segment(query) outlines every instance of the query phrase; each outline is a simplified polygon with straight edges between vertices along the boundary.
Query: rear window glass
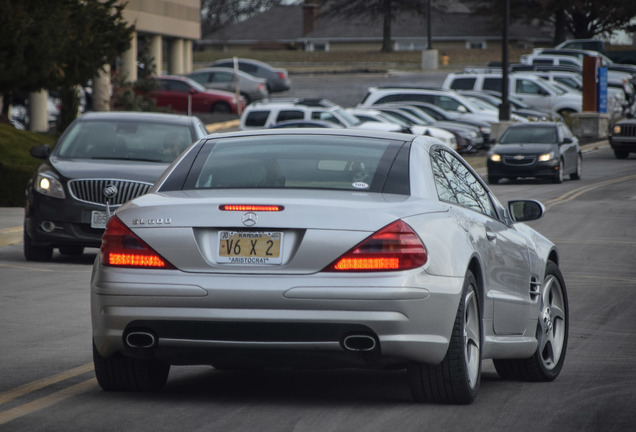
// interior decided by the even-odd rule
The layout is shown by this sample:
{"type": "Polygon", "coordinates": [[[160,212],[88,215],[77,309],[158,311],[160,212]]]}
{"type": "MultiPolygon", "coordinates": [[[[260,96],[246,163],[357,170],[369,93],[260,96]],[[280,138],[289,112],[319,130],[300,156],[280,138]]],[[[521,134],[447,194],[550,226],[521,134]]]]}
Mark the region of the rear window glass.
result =
{"type": "Polygon", "coordinates": [[[484,78],[483,86],[483,90],[488,90],[501,92],[502,88],[502,79],[500,78],[484,78]]]}
{"type": "MultiPolygon", "coordinates": [[[[408,184],[402,187],[387,184],[387,179],[395,177],[389,174],[392,170],[408,172],[408,166],[393,166],[397,154],[404,142],[372,138],[323,136],[295,134],[293,135],[257,136],[226,138],[206,143],[194,162],[185,183],[184,189],[281,188],[330,189],[375,192],[381,192],[388,187],[394,193],[409,194],[408,184]]],[[[409,164],[402,159],[402,164],[409,164]]]]}
{"type": "Polygon", "coordinates": [[[473,90],[476,79],[474,78],[470,78],[464,77],[466,78],[455,78],[451,84],[451,89],[460,90],[473,90]]]}
{"type": "Polygon", "coordinates": [[[245,122],[245,126],[250,127],[263,127],[266,123],[267,119],[269,115],[270,111],[251,111],[247,116],[245,122]]]}

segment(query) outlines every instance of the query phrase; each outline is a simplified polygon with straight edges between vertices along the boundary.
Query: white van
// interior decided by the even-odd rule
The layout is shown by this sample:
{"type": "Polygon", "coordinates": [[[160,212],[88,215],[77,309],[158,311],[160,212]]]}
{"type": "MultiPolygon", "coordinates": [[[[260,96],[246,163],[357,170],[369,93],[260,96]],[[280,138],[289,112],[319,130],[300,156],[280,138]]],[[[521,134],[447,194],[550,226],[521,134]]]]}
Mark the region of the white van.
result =
{"type": "MultiPolygon", "coordinates": [[[[521,100],[529,105],[561,115],[568,113],[578,112],[582,111],[582,94],[566,92],[531,73],[510,73],[509,78],[509,95],[521,100]]],[[[480,73],[462,72],[464,73],[450,73],[446,78],[442,86],[444,89],[461,90],[495,91],[502,92],[502,72],[480,73]]]]}

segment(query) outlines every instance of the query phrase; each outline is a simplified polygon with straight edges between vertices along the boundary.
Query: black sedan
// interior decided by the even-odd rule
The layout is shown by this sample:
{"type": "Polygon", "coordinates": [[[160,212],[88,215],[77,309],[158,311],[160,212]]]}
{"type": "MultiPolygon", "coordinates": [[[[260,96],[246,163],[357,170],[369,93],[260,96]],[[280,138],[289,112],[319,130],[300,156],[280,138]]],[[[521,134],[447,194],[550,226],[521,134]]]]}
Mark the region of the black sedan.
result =
{"type": "Polygon", "coordinates": [[[546,178],[560,184],[568,173],[572,180],[580,179],[582,171],[582,156],[578,140],[564,123],[556,122],[537,122],[535,123],[524,123],[511,125],[501,136],[498,143],[490,150],[487,161],[488,181],[492,184],[497,184],[501,178],[514,179],[524,177],[546,178]]]}
{"type": "Polygon", "coordinates": [[[146,193],[164,170],[190,144],[208,133],[199,118],[178,115],[131,112],[104,112],[86,114],[75,120],[64,133],[52,151],[46,146],[32,147],[31,156],[45,159],[27,186],[27,198],[24,223],[24,255],[27,260],[44,261],[51,259],[54,248],[67,255],[81,255],[85,247],[99,247],[107,219],[110,213],[129,200],[146,193]]]}

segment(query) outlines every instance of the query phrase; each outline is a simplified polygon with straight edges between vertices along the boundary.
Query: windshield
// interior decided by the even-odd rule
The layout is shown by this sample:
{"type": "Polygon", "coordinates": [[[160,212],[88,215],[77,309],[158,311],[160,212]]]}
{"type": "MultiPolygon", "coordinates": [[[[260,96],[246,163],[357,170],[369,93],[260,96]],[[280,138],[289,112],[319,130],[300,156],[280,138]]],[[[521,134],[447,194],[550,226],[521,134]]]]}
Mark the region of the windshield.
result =
{"type": "Polygon", "coordinates": [[[547,126],[527,125],[529,126],[512,127],[508,128],[499,141],[500,144],[521,144],[525,143],[530,144],[557,144],[557,134],[556,127],[552,126],[547,126]]]}
{"type": "Polygon", "coordinates": [[[57,157],[72,159],[100,159],[145,161],[165,163],[171,162],[194,140],[188,125],[169,124],[154,122],[109,120],[89,121],[76,121],[55,148],[57,157]]]}
{"type": "MultiPolygon", "coordinates": [[[[299,134],[290,135],[258,136],[228,138],[208,142],[195,159],[183,189],[225,189],[242,188],[257,189],[280,188],[331,189],[374,192],[381,191],[387,180],[388,171],[402,142],[382,139],[353,137],[329,137],[299,134]]],[[[408,167],[400,167],[402,171],[408,172],[408,167]]]]}

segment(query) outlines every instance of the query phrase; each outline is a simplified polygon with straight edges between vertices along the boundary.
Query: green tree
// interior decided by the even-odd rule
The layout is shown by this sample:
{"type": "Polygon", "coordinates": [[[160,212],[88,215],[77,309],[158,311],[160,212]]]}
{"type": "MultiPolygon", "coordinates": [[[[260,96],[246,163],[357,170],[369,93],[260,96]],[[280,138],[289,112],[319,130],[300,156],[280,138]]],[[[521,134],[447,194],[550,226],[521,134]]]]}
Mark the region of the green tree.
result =
{"type": "Polygon", "coordinates": [[[5,96],[5,100],[10,100],[10,93],[16,91],[36,91],[42,89],[60,89],[62,112],[58,126],[64,128],[76,117],[78,102],[76,85],[84,85],[106,64],[113,63],[117,56],[129,48],[133,27],[124,21],[122,13],[125,5],[116,0],[0,0],[0,90],[5,96]]]}
{"type": "Polygon", "coordinates": [[[324,0],[321,2],[322,14],[326,16],[357,17],[368,17],[372,19],[381,18],[383,23],[383,36],[381,52],[389,52],[393,51],[392,38],[392,24],[396,17],[396,13],[399,9],[400,12],[409,11],[420,14],[425,14],[426,6],[426,0],[324,0]]]}

